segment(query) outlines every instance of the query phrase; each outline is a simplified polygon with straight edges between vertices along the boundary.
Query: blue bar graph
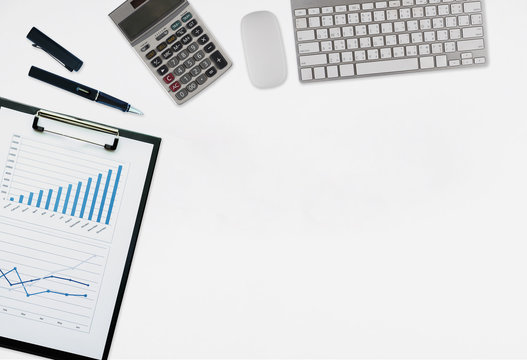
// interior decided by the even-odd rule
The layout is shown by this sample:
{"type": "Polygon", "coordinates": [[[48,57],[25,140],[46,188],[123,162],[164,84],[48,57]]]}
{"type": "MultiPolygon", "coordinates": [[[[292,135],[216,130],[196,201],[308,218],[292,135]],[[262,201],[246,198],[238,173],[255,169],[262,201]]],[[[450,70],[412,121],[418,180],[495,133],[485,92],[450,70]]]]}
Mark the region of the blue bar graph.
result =
{"type": "Polygon", "coordinates": [[[107,215],[105,223],[107,225],[109,224],[112,213],[113,208],[117,192],[118,186],[120,179],[122,170],[122,166],[119,166],[118,169],[115,182],[113,189],[111,198],[107,215]]]}
{"type": "Polygon", "coordinates": [[[59,187],[56,200],[55,199],[55,203],[54,210],[52,211],[56,212],[58,211],[59,203],[60,205],[60,200],[62,192],[62,187],[59,187]]]}
{"type": "Polygon", "coordinates": [[[43,195],[43,190],[41,190],[40,189],[38,198],[37,203],[37,208],[40,208],[41,203],[43,195]]]}
{"type": "Polygon", "coordinates": [[[75,216],[76,209],[80,193],[82,186],[82,182],[78,182],[76,193],[72,209],[71,214],[73,216],[75,216]]]}
{"type": "Polygon", "coordinates": [[[89,178],[85,192],[84,198],[81,210],[79,217],[82,218],[84,217],[84,214],[87,202],[89,195],[91,185],[92,181],[92,178],[89,178]]]}
{"type": "Polygon", "coordinates": [[[45,207],[46,210],[49,210],[49,208],[53,192],[53,190],[51,189],[49,189],[45,207]]]}
{"type": "Polygon", "coordinates": [[[108,173],[102,198],[100,208],[99,206],[99,211],[97,219],[97,222],[100,222],[104,208],[105,203],[108,190],[112,175],[112,170],[109,170],[108,173]]]}
{"type": "MultiPolygon", "coordinates": [[[[25,183],[26,189],[15,189],[14,193],[8,194],[8,198],[11,202],[33,206],[37,208],[102,224],[109,225],[114,214],[120,186],[123,180],[123,165],[118,165],[99,172],[91,168],[87,169],[97,173],[90,177],[88,171],[81,172],[76,176],[72,176],[61,184],[50,184],[41,189],[30,187],[25,183]]],[[[45,184],[47,179],[42,179],[45,184]]]]}
{"type": "Polygon", "coordinates": [[[70,184],[68,185],[68,189],[67,191],[65,200],[62,212],[62,214],[66,214],[71,193],[72,187],[72,185],[70,184]]]}
{"type": "Polygon", "coordinates": [[[98,177],[92,202],[89,215],[88,220],[92,220],[93,214],[95,207],[98,193],[102,177],[102,174],[98,174],[98,177]]]}

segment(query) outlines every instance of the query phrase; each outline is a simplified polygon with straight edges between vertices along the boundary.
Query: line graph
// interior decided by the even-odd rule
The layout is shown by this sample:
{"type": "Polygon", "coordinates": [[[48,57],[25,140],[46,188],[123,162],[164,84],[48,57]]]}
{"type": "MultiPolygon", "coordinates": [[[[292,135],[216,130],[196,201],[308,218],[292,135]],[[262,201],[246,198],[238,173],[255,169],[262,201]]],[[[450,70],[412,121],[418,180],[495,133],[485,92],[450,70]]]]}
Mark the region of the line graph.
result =
{"type": "Polygon", "coordinates": [[[44,294],[52,294],[65,296],[82,297],[87,297],[87,294],[77,294],[60,292],[49,289],[32,293],[28,292],[28,288],[25,285],[28,284],[50,279],[55,279],[69,282],[79,284],[84,286],[89,287],[89,284],[74,280],[69,278],[65,278],[57,276],[51,275],[39,278],[23,281],[18,270],[16,266],[14,268],[4,273],[0,268],[0,278],[6,280],[10,287],[21,286],[28,297],[44,294]],[[16,278],[18,279],[18,282],[11,282],[7,275],[12,273],[16,274],[16,278]]]}
{"type": "Polygon", "coordinates": [[[97,303],[109,251],[109,245],[82,237],[43,227],[37,224],[29,224],[0,215],[0,314],[10,315],[82,332],[89,332],[97,303]]]}

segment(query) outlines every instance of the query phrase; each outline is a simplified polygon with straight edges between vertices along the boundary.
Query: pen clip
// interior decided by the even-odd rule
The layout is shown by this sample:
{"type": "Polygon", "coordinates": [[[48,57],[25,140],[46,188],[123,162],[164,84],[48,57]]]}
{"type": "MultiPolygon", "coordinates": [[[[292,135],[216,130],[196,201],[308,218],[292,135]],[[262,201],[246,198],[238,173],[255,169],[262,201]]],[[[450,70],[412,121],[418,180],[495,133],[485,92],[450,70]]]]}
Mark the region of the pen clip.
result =
{"type": "Polygon", "coordinates": [[[66,64],[65,64],[52,54],[40,46],[36,44],[32,44],[32,46],[39,49],[44,51],[45,52],[58,62],[63,66],[67,68],[66,64]]]}

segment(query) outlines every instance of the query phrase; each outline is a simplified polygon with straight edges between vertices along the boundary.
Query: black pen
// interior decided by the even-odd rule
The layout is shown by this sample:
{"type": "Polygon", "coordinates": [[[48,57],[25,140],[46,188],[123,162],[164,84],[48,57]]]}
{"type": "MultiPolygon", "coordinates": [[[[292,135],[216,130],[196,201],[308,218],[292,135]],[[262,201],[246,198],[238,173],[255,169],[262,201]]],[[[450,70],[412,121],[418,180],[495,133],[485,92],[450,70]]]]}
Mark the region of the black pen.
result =
{"type": "Polygon", "coordinates": [[[143,115],[143,113],[129,104],[102,92],[51,73],[34,66],[32,66],[28,75],[36,79],[40,80],[49,84],[96,102],[119,109],[124,112],[128,112],[140,115],[143,115]]]}

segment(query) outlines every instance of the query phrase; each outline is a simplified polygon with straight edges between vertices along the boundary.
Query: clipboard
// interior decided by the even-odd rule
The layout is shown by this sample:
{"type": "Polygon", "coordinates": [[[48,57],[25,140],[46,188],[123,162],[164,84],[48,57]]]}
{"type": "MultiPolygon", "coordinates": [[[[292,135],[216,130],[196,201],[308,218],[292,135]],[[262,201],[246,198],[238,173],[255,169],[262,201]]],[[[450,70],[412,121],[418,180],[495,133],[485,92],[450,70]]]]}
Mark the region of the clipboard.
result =
{"type": "MultiPolygon", "coordinates": [[[[0,335],[0,346],[6,348],[52,359],[63,360],[106,360],[108,357],[123,298],[142,221],[161,143],[161,138],[145,135],[127,130],[114,128],[98,123],[46,110],[36,107],[23,104],[4,98],[0,97],[0,109],[4,108],[34,116],[33,127],[34,131],[42,133],[48,132],[56,135],[69,137],[76,141],[81,141],[99,147],[102,154],[115,151],[119,147],[121,139],[129,139],[152,145],[152,151],[148,161],[146,173],[146,180],[143,187],[130,241],[122,274],[118,288],[117,296],[109,322],[109,326],[101,357],[86,356],[72,352],[35,344],[30,342],[17,340],[0,335]],[[38,122],[43,118],[50,119],[71,126],[76,126],[110,135],[114,137],[113,142],[106,144],[94,142],[90,140],[56,132],[43,126],[38,122]]],[[[27,331],[32,331],[30,323],[27,331]]],[[[2,272],[0,280],[2,280],[2,272]]]]}

